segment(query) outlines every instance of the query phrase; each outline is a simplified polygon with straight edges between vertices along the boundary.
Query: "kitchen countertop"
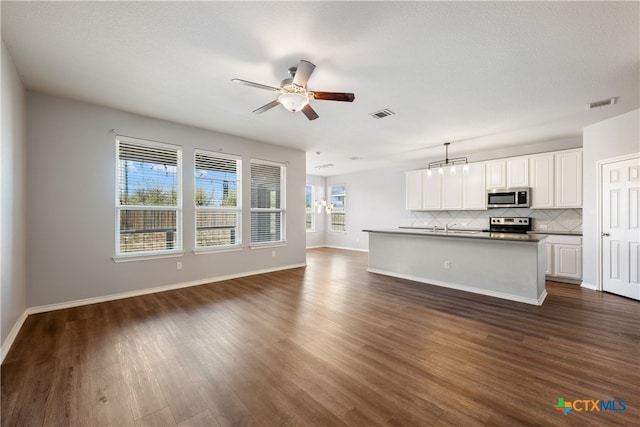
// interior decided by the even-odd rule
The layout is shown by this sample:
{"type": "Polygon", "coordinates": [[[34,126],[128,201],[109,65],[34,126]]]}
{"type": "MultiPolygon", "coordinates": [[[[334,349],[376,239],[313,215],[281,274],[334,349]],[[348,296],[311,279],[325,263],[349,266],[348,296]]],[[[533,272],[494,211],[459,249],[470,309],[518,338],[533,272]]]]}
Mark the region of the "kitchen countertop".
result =
{"type": "Polygon", "coordinates": [[[453,229],[446,232],[442,230],[433,231],[432,229],[418,228],[406,228],[387,229],[364,229],[363,232],[384,233],[389,234],[412,235],[430,237],[461,238],[468,238],[482,240],[512,241],[529,242],[540,242],[547,238],[541,233],[535,234],[497,233],[483,232],[479,230],[457,229],[453,229]]]}
{"type": "MultiPolygon", "coordinates": [[[[526,233],[530,235],[532,234],[543,235],[558,235],[579,236],[583,236],[583,233],[580,231],[564,231],[542,230],[533,230],[526,233]]],[[[399,226],[400,229],[428,230],[432,230],[432,227],[424,227],[404,226],[399,226]]],[[[478,232],[482,232],[482,229],[475,229],[471,228],[465,229],[460,229],[456,228],[452,231],[469,231],[474,233],[478,232]]],[[[438,231],[443,232],[443,229],[438,231]]]]}

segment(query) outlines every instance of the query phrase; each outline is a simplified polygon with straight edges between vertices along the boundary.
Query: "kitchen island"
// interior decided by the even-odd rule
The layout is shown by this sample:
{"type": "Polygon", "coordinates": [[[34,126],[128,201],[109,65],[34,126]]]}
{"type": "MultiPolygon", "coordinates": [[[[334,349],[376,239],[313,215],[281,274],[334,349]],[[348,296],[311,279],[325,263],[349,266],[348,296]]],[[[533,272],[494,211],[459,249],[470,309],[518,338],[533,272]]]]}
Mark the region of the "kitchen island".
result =
{"type": "Polygon", "coordinates": [[[369,233],[369,272],[391,276],[520,302],[541,306],[547,294],[545,288],[545,236],[539,235],[501,233],[489,233],[462,230],[436,231],[425,229],[376,229],[362,230],[369,233]]]}

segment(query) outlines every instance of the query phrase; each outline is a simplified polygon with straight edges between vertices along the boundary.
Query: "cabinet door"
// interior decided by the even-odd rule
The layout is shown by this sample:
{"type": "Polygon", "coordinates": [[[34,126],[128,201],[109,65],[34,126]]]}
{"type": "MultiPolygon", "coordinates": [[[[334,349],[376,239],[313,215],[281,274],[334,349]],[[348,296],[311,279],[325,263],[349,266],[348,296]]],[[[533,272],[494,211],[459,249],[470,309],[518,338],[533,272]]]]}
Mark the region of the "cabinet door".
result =
{"type": "Polygon", "coordinates": [[[486,162],[485,166],[486,172],[486,181],[487,189],[500,188],[506,188],[506,163],[503,159],[499,161],[486,162]]]}
{"type": "Polygon", "coordinates": [[[461,167],[456,167],[456,169],[448,168],[441,177],[442,179],[442,184],[441,188],[442,192],[442,208],[445,210],[457,210],[462,209],[462,176],[463,172],[461,167]]]}
{"type": "Polygon", "coordinates": [[[530,158],[529,163],[531,194],[531,208],[554,208],[554,154],[537,155],[530,158]]]}
{"type": "Polygon", "coordinates": [[[507,179],[507,188],[522,187],[529,187],[528,157],[519,157],[517,158],[511,158],[506,161],[507,179]]]}
{"type": "Polygon", "coordinates": [[[406,187],[406,210],[418,210],[422,209],[422,175],[423,173],[420,169],[415,171],[409,171],[405,173],[406,187]]]}
{"type": "Polygon", "coordinates": [[[571,150],[573,151],[560,152],[555,155],[555,207],[560,208],[582,208],[582,150],[571,150]]]}
{"type": "Polygon", "coordinates": [[[439,210],[442,208],[441,197],[441,176],[437,171],[429,175],[426,171],[422,176],[422,210],[439,210]]]}
{"type": "Polygon", "coordinates": [[[468,170],[463,173],[463,209],[472,210],[487,210],[487,203],[485,176],[485,163],[474,163],[469,165],[468,170]]]}
{"type": "Polygon", "coordinates": [[[549,276],[554,274],[553,273],[554,269],[553,260],[554,262],[553,255],[553,244],[546,244],[545,247],[545,275],[549,276]]]}
{"type": "Polygon", "coordinates": [[[581,265],[581,247],[576,245],[560,244],[555,244],[553,249],[554,251],[554,276],[576,279],[581,279],[582,266],[581,265]]]}

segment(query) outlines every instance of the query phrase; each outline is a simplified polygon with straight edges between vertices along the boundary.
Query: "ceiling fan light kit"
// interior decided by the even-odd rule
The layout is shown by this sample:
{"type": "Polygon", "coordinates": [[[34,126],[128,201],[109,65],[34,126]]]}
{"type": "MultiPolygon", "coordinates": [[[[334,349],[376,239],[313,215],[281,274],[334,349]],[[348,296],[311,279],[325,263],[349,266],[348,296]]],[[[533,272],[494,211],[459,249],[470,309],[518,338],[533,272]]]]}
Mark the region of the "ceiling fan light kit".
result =
{"type": "Polygon", "coordinates": [[[355,99],[354,93],[327,92],[309,91],[306,86],[308,79],[316,66],[310,62],[305,60],[301,60],[297,67],[292,67],[288,69],[290,77],[282,80],[280,88],[261,84],[241,79],[232,79],[233,82],[256,88],[277,92],[281,94],[278,98],[265,105],[254,110],[253,113],[260,114],[278,105],[282,105],[287,110],[291,112],[296,112],[300,111],[310,120],[318,119],[318,115],[309,104],[310,100],[323,100],[351,102],[355,99]]]}
{"type": "Polygon", "coordinates": [[[295,112],[299,111],[304,107],[309,104],[309,98],[307,94],[297,93],[294,92],[290,93],[285,93],[281,94],[278,98],[279,103],[286,109],[291,112],[295,112]]]}

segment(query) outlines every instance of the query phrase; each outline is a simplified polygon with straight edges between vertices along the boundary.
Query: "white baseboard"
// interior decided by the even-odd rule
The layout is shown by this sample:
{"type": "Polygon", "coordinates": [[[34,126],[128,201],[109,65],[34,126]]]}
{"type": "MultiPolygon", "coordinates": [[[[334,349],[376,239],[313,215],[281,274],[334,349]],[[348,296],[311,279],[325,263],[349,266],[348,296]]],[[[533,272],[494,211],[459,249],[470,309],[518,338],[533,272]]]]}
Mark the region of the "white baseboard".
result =
{"type": "Polygon", "coordinates": [[[13,327],[7,337],[2,344],[1,347],[0,363],[4,362],[4,360],[15,340],[21,328],[28,316],[27,309],[19,316],[13,327]]]}
{"type": "Polygon", "coordinates": [[[600,291],[600,290],[597,285],[589,283],[583,281],[580,285],[582,287],[593,290],[600,291]]]}
{"type": "Polygon", "coordinates": [[[335,249],[347,250],[354,251],[363,252],[367,252],[368,254],[368,249],[353,248],[349,247],[345,247],[329,245],[325,245],[325,247],[335,249]]]}
{"type": "Polygon", "coordinates": [[[26,313],[28,315],[92,304],[150,294],[183,288],[202,285],[222,281],[261,274],[302,267],[306,267],[306,262],[300,264],[296,264],[266,269],[221,276],[169,285],[162,286],[103,296],[52,304],[27,308],[26,313]]]}

